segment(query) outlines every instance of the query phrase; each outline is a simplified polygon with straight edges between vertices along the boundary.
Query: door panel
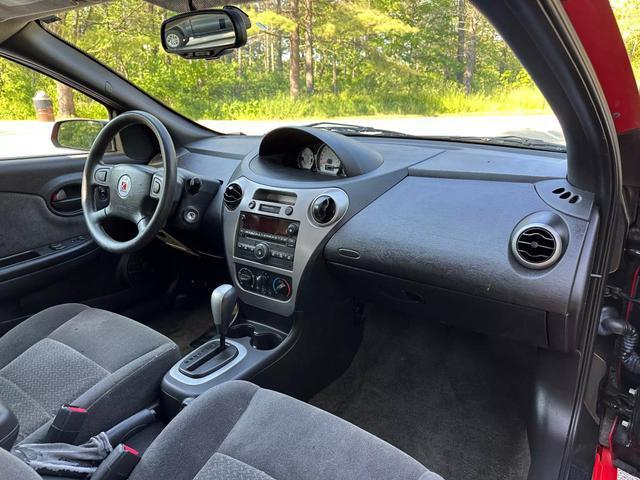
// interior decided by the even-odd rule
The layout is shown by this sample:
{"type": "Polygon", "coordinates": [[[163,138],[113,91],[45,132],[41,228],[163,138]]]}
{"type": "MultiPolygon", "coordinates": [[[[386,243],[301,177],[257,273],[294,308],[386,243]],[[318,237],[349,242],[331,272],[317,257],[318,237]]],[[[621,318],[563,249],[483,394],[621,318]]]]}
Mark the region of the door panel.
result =
{"type": "Polygon", "coordinates": [[[0,260],[8,256],[50,245],[54,246],[60,241],[87,234],[87,229],[82,214],[63,216],[53,213],[49,208],[45,199],[38,195],[8,192],[0,192],[0,216],[3,220],[0,232],[0,260]]]}
{"type": "MultiPolygon", "coordinates": [[[[6,257],[65,241],[88,233],[79,205],[81,178],[85,155],[64,156],[0,161],[0,217],[3,227],[0,231],[0,263],[6,257]],[[65,193],[66,197],[57,196],[61,191],[65,193]]],[[[111,154],[105,160],[111,164],[123,161],[127,158],[120,154],[111,154]]]]}
{"type": "MultiPolygon", "coordinates": [[[[98,248],[88,233],[79,203],[81,175],[86,155],[73,155],[0,161],[0,335],[33,313],[52,305],[69,302],[91,303],[106,296],[117,295],[129,288],[117,273],[121,257],[109,254],[98,248]]],[[[120,154],[110,154],[106,161],[116,163],[126,158],[120,154]]]]}

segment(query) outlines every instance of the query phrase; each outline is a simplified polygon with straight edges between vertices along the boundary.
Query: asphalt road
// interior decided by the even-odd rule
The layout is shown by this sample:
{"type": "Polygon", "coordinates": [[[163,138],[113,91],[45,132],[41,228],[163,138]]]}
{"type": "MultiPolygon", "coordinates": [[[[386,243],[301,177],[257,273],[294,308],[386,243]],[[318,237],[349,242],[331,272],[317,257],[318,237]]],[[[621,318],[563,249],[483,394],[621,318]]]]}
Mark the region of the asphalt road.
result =
{"type": "MultiPolygon", "coordinates": [[[[487,136],[516,135],[558,143],[564,143],[564,138],[559,124],[553,115],[471,115],[465,116],[417,117],[372,117],[332,119],[329,121],[372,127],[415,135],[432,136],[445,136],[449,135],[462,136],[487,136]]],[[[213,130],[225,133],[241,132],[251,135],[261,135],[274,128],[287,125],[305,125],[316,122],[322,121],[322,119],[303,119],[305,120],[253,121],[215,121],[207,120],[199,122],[213,130]]]]}
{"type": "MultiPolygon", "coordinates": [[[[515,135],[558,143],[563,143],[563,135],[556,118],[551,115],[474,115],[468,116],[416,117],[373,117],[333,119],[330,121],[360,125],[418,135],[490,136],[515,135]]],[[[79,153],[73,150],[59,149],[52,145],[50,138],[53,123],[33,121],[0,121],[0,155],[1,159],[35,156],[43,156],[68,153],[79,153]]],[[[200,123],[213,130],[223,133],[244,133],[250,135],[261,135],[277,127],[288,125],[303,125],[319,121],[320,119],[304,119],[306,120],[250,121],[203,120],[200,123]]]]}

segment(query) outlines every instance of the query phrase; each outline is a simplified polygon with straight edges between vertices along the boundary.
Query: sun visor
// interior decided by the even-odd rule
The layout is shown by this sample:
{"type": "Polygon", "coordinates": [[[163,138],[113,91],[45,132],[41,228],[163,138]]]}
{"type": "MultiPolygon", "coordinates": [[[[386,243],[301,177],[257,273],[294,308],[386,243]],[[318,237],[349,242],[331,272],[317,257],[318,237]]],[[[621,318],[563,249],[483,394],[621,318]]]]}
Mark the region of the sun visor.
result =
{"type": "Polygon", "coordinates": [[[188,0],[147,0],[148,2],[176,12],[187,12],[191,10],[190,3],[192,3],[196,10],[200,10],[214,8],[220,8],[226,5],[237,5],[249,3],[249,0],[192,0],[192,2],[188,0]]]}
{"type": "MultiPolygon", "coordinates": [[[[24,17],[35,18],[48,15],[60,11],[78,7],[79,2],[70,0],[0,0],[0,21],[15,19],[24,17]]],[[[89,4],[89,2],[80,2],[80,5],[89,4]]],[[[98,2],[90,2],[93,3],[100,3],[98,2]]]]}

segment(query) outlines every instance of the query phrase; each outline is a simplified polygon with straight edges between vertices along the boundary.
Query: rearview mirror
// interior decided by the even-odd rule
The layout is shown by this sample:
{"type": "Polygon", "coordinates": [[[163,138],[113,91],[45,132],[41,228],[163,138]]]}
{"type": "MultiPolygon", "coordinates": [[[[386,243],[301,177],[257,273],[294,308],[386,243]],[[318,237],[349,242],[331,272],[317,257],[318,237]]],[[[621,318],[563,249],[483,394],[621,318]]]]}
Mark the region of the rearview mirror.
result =
{"type": "Polygon", "coordinates": [[[247,40],[247,30],[251,25],[249,18],[243,11],[235,7],[227,6],[222,9],[194,11],[178,15],[164,21],[161,28],[161,39],[163,47],[168,53],[176,54],[186,58],[217,58],[229,49],[238,48],[246,44],[247,40]]]}
{"type": "MultiPolygon", "coordinates": [[[[70,119],[55,122],[52,129],[51,138],[53,145],[59,148],[72,149],[85,151],[89,151],[95,139],[107,122],[106,121],[82,119],[70,119]]],[[[113,143],[106,151],[115,151],[113,143]]]]}

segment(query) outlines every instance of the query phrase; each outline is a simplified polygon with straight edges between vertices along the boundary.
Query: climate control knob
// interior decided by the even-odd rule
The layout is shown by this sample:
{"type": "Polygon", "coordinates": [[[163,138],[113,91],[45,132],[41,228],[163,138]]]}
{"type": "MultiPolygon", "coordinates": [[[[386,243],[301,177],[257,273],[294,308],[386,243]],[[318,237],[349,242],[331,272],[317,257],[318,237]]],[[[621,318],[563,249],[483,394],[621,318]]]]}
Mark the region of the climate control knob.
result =
{"type": "Polygon", "coordinates": [[[254,253],[254,257],[259,260],[263,260],[269,256],[270,250],[268,245],[264,243],[260,243],[255,246],[253,253],[254,253]]]}
{"type": "Polygon", "coordinates": [[[278,277],[273,280],[273,290],[277,296],[284,297],[288,298],[291,294],[291,287],[289,283],[283,278],[278,277]]]}
{"type": "Polygon", "coordinates": [[[248,289],[253,289],[255,282],[255,277],[252,271],[247,268],[243,268],[238,271],[238,281],[243,288],[248,289]]]}
{"type": "Polygon", "coordinates": [[[268,273],[262,272],[257,275],[257,276],[255,280],[256,290],[260,293],[266,293],[269,279],[268,273]]]}

